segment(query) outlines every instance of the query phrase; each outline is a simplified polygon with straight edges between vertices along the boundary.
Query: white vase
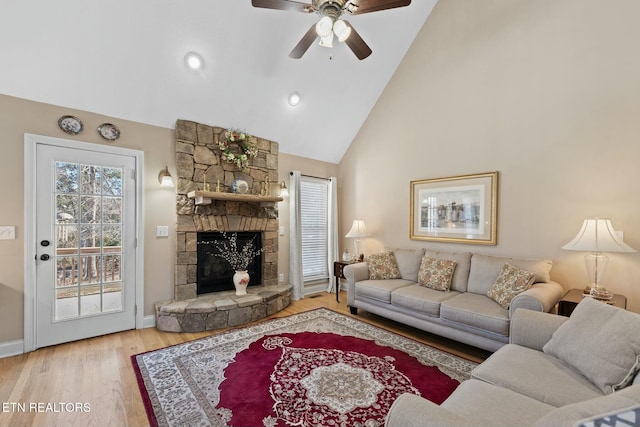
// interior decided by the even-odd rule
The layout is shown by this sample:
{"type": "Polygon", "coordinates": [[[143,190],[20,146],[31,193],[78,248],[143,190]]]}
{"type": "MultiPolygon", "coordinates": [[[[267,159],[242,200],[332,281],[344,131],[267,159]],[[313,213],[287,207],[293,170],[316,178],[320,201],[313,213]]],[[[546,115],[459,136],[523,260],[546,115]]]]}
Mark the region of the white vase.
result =
{"type": "Polygon", "coordinates": [[[247,295],[246,289],[250,281],[250,277],[247,271],[243,270],[244,271],[236,271],[233,276],[233,281],[236,291],[236,295],[247,295]]]}

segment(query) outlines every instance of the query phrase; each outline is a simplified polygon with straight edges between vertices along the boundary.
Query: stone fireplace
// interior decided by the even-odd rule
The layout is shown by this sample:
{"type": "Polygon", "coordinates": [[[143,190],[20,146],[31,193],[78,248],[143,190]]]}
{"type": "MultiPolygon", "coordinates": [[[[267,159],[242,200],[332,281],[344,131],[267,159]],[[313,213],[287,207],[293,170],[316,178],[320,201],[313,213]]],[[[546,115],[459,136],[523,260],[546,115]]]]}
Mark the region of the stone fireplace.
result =
{"type": "MultiPolygon", "coordinates": [[[[175,332],[196,332],[240,325],[269,316],[287,307],[291,301],[291,290],[289,284],[278,284],[278,216],[277,203],[283,199],[272,194],[270,190],[276,191],[278,180],[278,143],[260,138],[256,139],[257,154],[250,159],[249,166],[243,169],[222,159],[218,141],[224,137],[225,129],[182,120],[176,122],[176,160],[177,178],[176,201],[177,220],[176,233],[176,260],[174,284],[174,300],[156,302],[156,326],[159,330],[175,332]],[[208,241],[213,236],[218,236],[223,233],[256,236],[262,241],[256,247],[265,248],[260,256],[253,260],[253,273],[246,295],[236,296],[230,276],[229,266],[212,264],[201,266],[198,260],[199,239],[208,241]],[[211,288],[198,291],[198,280],[201,275],[218,277],[218,283],[211,288]],[[249,189],[246,194],[235,194],[229,191],[234,180],[246,180],[249,189]]],[[[210,253],[206,261],[211,261],[210,253]]]]}
{"type": "Polygon", "coordinates": [[[176,126],[176,153],[177,187],[176,201],[177,217],[177,246],[175,288],[174,296],[177,301],[192,299],[197,296],[198,267],[197,260],[198,233],[209,232],[259,232],[263,248],[260,272],[261,280],[258,284],[252,277],[250,285],[277,285],[278,275],[278,217],[277,202],[264,200],[258,196],[266,183],[275,189],[278,182],[278,143],[256,137],[257,155],[251,159],[248,169],[241,170],[234,164],[221,159],[218,140],[224,137],[225,129],[178,119],[176,126]],[[245,180],[250,188],[248,194],[234,198],[230,191],[233,180],[245,180]],[[219,184],[221,194],[212,194],[219,184]],[[205,191],[206,184],[212,188],[210,192],[205,191]],[[223,197],[222,201],[215,197],[223,197]]]}

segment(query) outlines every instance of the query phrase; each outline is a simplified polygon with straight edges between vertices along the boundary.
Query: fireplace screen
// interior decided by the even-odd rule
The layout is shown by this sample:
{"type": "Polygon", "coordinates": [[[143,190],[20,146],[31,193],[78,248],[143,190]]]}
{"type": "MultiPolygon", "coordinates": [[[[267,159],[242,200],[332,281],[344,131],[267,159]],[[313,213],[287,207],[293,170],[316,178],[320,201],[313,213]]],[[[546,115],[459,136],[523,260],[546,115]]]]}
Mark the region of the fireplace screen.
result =
{"type": "MultiPolygon", "coordinates": [[[[227,240],[221,232],[200,232],[197,237],[197,295],[213,292],[216,292],[234,289],[232,278],[235,272],[229,263],[224,259],[214,254],[220,253],[220,249],[213,243],[216,241],[222,241],[227,240]]],[[[262,253],[253,258],[247,269],[250,276],[250,281],[249,286],[253,286],[260,285],[262,280],[262,253]]],[[[262,247],[261,236],[261,232],[237,232],[237,244],[239,249],[243,249],[244,245],[252,241],[254,248],[258,248],[262,247]]]]}

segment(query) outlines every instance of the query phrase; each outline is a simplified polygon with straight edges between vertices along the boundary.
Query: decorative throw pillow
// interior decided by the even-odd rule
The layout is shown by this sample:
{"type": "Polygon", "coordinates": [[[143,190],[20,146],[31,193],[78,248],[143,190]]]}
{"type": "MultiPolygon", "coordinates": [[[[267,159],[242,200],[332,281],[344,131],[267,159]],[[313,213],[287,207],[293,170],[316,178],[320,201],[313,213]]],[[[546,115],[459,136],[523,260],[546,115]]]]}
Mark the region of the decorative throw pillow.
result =
{"type": "Polygon", "coordinates": [[[450,291],[451,282],[457,263],[452,260],[438,259],[425,256],[422,259],[418,275],[418,284],[435,290],[444,291],[450,291]]]}
{"type": "Polygon", "coordinates": [[[586,377],[604,393],[610,393],[629,385],[629,379],[638,368],[638,356],[640,352],[640,314],[631,312],[585,297],[576,307],[568,321],[564,322],[553,334],[551,339],[544,345],[543,352],[559,359],[586,377]]]}
{"type": "Polygon", "coordinates": [[[498,277],[487,293],[487,296],[499,303],[503,308],[508,309],[511,301],[517,295],[528,289],[533,284],[535,277],[535,273],[524,270],[505,262],[499,273],[498,277]]]}
{"type": "Polygon", "coordinates": [[[392,252],[383,252],[370,255],[367,260],[369,275],[369,279],[373,280],[388,279],[396,279],[401,277],[399,269],[394,256],[392,252]]]}

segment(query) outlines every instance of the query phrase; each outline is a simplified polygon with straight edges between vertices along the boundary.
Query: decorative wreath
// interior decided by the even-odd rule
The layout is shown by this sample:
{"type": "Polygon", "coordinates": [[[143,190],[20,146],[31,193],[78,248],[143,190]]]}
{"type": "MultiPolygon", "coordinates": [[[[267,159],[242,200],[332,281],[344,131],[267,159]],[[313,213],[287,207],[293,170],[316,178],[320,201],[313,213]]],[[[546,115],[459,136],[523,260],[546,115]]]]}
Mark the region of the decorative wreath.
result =
{"type": "Polygon", "coordinates": [[[239,169],[246,169],[249,165],[249,160],[256,155],[258,151],[255,145],[255,137],[248,134],[243,131],[233,129],[229,129],[224,134],[224,139],[221,139],[218,143],[219,148],[222,152],[222,159],[230,163],[234,163],[239,169]],[[240,148],[240,152],[233,152],[230,148],[232,144],[236,144],[240,148]]]}

